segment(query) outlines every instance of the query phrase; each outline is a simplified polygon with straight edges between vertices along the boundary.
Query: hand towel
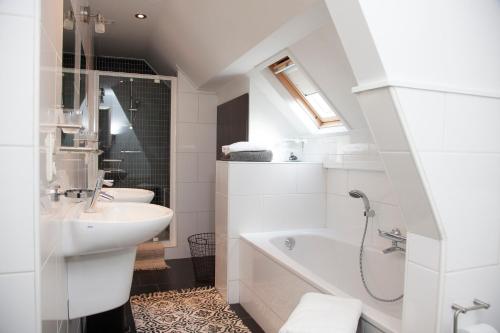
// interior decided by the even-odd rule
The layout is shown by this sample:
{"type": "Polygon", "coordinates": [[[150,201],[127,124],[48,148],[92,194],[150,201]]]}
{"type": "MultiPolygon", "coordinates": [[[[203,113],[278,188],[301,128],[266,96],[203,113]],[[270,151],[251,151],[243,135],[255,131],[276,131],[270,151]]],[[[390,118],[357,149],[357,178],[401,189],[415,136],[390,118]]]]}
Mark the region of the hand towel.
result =
{"type": "Polygon", "coordinates": [[[246,142],[238,142],[230,145],[222,146],[222,152],[227,155],[227,154],[235,152],[246,151],[263,151],[268,149],[266,145],[254,143],[246,142]]]}
{"type": "Polygon", "coordinates": [[[278,333],[355,333],[357,329],[359,319],[361,314],[362,304],[360,300],[351,298],[345,298],[317,293],[308,293],[303,295],[299,303],[278,333]]]}

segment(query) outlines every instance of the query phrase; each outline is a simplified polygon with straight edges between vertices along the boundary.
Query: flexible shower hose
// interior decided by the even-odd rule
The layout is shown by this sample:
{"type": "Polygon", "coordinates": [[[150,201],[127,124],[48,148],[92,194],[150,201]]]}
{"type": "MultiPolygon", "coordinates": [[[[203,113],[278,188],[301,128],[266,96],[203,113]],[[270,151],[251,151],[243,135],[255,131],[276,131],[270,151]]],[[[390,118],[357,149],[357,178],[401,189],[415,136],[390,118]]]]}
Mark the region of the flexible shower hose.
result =
{"type": "Polygon", "coordinates": [[[399,296],[395,298],[387,299],[381,298],[373,294],[369,288],[367,284],[365,276],[364,277],[363,262],[364,244],[366,236],[369,216],[366,213],[366,217],[364,230],[362,238],[359,256],[360,275],[365,289],[370,296],[376,300],[382,302],[388,302],[386,303],[395,302],[400,300],[404,297],[404,293],[399,296]]]}

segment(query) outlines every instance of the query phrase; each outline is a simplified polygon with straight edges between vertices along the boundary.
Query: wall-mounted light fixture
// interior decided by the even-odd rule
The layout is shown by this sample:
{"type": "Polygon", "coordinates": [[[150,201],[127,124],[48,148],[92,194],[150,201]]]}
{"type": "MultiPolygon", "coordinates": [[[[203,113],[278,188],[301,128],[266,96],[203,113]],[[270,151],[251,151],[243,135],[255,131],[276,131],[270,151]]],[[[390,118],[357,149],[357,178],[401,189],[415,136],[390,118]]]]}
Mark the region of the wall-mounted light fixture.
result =
{"type": "Polygon", "coordinates": [[[74,28],[75,19],[74,14],[72,10],[68,10],[64,15],[63,28],[67,30],[73,30],[74,28]]]}
{"type": "MultiPolygon", "coordinates": [[[[90,24],[94,19],[94,31],[100,34],[105,33],[106,29],[106,25],[114,23],[114,21],[105,19],[103,15],[99,13],[95,14],[91,14],[91,10],[89,6],[82,6],[79,13],[78,17],[80,17],[82,22],[90,24]]],[[[75,16],[74,11],[70,10],[65,13],[63,25],[64,29],[69,30],[73,30],[75,23],[75,16]]]]}
{"type": "Polygon", "coordinates": [[[143,13],[136,13],[134,16],[135,18],[140,19],[142,20],[147,18],[147,15],[143,13]]]}

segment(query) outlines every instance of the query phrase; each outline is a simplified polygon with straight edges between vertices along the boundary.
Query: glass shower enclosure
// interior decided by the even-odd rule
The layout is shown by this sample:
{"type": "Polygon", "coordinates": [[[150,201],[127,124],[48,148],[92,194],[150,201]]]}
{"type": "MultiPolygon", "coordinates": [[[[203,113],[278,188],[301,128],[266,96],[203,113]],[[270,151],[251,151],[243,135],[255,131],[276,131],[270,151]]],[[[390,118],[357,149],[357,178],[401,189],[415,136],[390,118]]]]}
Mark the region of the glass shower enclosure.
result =
{"type": "MultiPolygon", "coordinates": [[[[106,72],[97,72],[98,86],[98,116],[99,148],[102,152],[98,159],[98,168],[105,171],[105,178],[114,180],[114,187],[123,188],[139,188],[153,191],[155,195],[152,203],[169,207],[173,207],[171,180],[172,176],[171,159],[172,134],[171,127],[173,96],[175,82],[173,78],[149,75],[106,72]]],[[[159,240],[172,242],[171,236],[175,237],[175,233],[170,233],[172,225],[157,236],[159,240]]]]}

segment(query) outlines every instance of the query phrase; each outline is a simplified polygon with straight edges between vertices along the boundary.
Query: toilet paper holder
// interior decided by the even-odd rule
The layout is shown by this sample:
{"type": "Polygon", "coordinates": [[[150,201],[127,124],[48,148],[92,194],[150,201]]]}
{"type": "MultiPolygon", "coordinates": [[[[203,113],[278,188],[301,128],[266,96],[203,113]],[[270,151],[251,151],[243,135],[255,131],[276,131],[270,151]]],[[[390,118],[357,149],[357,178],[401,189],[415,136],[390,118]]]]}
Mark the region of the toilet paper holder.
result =
{"type": "Polygon", "coordinates": [[[451,308],[454,310],[453,332],[453,333],[457,333],[458,331],[458,318],[460,314],[465,314],[470,311],[473,311],[483,309],[488,309],[490,306],[490,304],[477,299],[473,299],[473,305],[468,307],[466,307],[456,304],[452,304],[451,308]]]}

